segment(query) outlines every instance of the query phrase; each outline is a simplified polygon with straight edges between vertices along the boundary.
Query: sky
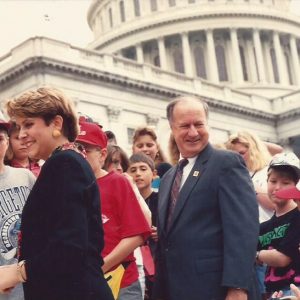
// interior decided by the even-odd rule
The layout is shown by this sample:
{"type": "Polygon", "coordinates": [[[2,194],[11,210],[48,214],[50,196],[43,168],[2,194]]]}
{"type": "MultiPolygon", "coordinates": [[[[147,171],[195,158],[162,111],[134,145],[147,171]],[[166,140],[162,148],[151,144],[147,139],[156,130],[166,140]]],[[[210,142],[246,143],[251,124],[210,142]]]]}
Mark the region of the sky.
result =
{"type": "MultiPolygon", "coordinates": [[[[9,52],[13,48],[25,40],[33,36],[45,36],[54,38],[71,44],[75,46],[84,47],[93,40],[93,35],[87,23],[87,12],[92,0],[4,0],[0,0],[0,57],[9,52]]],[[[292,0],[292,11],[300,15],[300,0],[292,0]]]]}

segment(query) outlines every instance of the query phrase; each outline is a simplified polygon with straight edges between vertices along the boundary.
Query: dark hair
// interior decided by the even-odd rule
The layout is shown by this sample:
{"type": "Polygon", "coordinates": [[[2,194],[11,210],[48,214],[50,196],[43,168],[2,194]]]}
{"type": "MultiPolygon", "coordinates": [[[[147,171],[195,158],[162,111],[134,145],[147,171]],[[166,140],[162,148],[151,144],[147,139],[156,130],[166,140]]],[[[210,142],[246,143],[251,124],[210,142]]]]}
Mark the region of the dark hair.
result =
{"type": "Polygon", "coordinates": [[[42,118],[48,127],[51,122],[59,114],[63,119],[62,133],[71,142],[75,141],[78,134],[79,129],[77,115],[72,101],[59,90],[48,87],[42,87],[35,90],[25,92],[17,98],[10,100],[6,103],[7,112],[10,117],[13,118],[17,116],[24,117],[38,117],[42,118]]]}
{"type": "Polygon", "coordinates": [[[104,132],[106,135],[109,142],[115,142],[113,143],[117,144],[116,136],[115,135],[112,131],[108,130],[104,132]]]}
{"type": "Polygon", "coordinates": [[[113,161],[112,159],[114,154],[116,153],[120,155],[121,161],[121,165],[124,173],[125,172],[126,172],[129,166],[129,160],[127,155],[124,150],[120,147],[116,145],[112,144],[109,144],[107,147],[107,156],[104,163],[103,169],[108,170],[109,165],[113,163],[113,161]]]}
{"type": "Polygon", "coordinates": [[[277,166],[271,166],[268,171],[268,175],[267,179],[269,180],[269,178],[271,174],[272,171],[274,171],[281,177],[283,177],[293,181],[296,185],[298,182],[300,177],[299,172],[296,171],[292,166],[284,165],[281,165],[277,166]]]}
{"type": "Polygon", "coordinates": [[[148,165],[153,172],[155,169],[154,160],[153,162],[152,158],[141,152],[140,152],[132,155],[129,159],[129,167],[132,164],[142,162],[148,165]]]}

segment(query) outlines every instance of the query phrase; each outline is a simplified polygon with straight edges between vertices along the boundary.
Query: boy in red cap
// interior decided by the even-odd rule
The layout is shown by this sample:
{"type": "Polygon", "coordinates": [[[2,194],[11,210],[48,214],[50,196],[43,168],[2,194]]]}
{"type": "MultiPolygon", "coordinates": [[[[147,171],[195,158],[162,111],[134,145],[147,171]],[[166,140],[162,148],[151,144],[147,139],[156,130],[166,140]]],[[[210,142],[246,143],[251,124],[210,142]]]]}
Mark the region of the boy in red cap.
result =
{"type": "Polygon", "coordinates": [[[290,286],[291,283],[300,284],[296,281],[300,273],[298,245],[300,240],[300,233],[299,229],[300,221],[300,213],[295,202],[291,199],[285,200],[278,196],[279,191],[288,188],[294,188],[298,181],[300,176],[300,166],[299,159],[292,153],[281,153],[274,156],[269,166],[268,173],[268,194],[275,207],[275,213],[271,219],[261,224],[259,237],[258,250],[256,258],[258,263],[267,265],[267,269],[265,277],[265,282],[268,294],[280,290],[282,290],[284,296],[291,295],[290,286]]]}
{"type": "Polygon", "coordinates": [[[102,254],[104,258],[104,264],[102,268],[104,273],[113,270],[121,264],[126,268],[121,283],[121,287],[117,300],[142,300],[142,291],[138,279],[138,272],[133,253],[134,249],[143,244],[144,240],[150,235],[150,228],[145,218],[129,181],[123,176],[114,172],[109,173],[102,168],[107,154],[107,137],[98,124],[87,122],[82,119],[80,121],[80,132],[76,141],[84,146],[87,154],[87,159],[91,166],[95,174],[99,188],[101,201],[102,219],[104,231],[104,237],[105,245],[102,254]]]}

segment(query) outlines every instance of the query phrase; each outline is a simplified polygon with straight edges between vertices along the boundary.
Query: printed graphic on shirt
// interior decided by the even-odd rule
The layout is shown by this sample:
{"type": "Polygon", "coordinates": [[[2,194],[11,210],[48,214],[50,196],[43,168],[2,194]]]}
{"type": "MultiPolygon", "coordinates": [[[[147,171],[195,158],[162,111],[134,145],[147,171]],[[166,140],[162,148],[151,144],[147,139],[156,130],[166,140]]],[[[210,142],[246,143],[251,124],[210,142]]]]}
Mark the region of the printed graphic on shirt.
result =
{"type": "Polygon", "coordinates": [[[284,237],[288,228],[290,224],[291,223],[288,223],[281,226],[279,226],[275,228],[271,231],[259,236],[259,241],[262,247],[264,247],[271,244],[273,239],[279,239],[284,237]]]}
{"type": "Polygon", "coordinates": [[[30,191],[29,187],[23,186],[16,186],[10,188],[4,189],[0,189],[0,252],[2,257],[6,259],[11,259],[15,255],[18,242],[18,233],[20,229],[21,219],[21,213],[25,203],[30,191]]]}

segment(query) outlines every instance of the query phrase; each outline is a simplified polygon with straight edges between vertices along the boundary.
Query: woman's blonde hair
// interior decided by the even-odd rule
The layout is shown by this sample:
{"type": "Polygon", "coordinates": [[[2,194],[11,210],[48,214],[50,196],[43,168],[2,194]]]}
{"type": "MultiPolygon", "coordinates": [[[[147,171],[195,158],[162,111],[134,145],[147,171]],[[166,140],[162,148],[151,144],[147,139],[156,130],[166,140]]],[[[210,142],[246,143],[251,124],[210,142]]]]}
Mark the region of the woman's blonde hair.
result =
{"type": "Polygon", "coordinates": [[[168,143],[168,148],[171,164],[174,165],[178,163],[180,157],[180,153],[177,145],[174,138],[173,134],[171,132],[168,143]]]}
{"type": "Polygon", "coordinates": [[[27,91],[18,97],[14,99],[9,100],[6,104],[7,113],[12,119],[17,116],[20,117],[39,117],[43,119],[48,126],[56,115],[60,115],[63,119],[63,123],[62,132],[64,136],[68,138],[68,140],[72,142],[76,139],[79,130],[77,113],[76,112],[72,101],[68,98],[60,91],[54,88],[48,87],[42,87],[36,90],[27,91]]]}
{"type": "Polygon", "coordinates": [[[248,148],[248,159],[246,162],[249,171],[253,172],[258,171],[262,169],[268,165],[271,159],[271,156],[266,146],[263,141],[259,139],[259,137],[252,133],[246,131],[242,131],[235,134],[231,135],[226,143],[226,149],[233,150],[235,144],[241,144],[248,148]]]}

